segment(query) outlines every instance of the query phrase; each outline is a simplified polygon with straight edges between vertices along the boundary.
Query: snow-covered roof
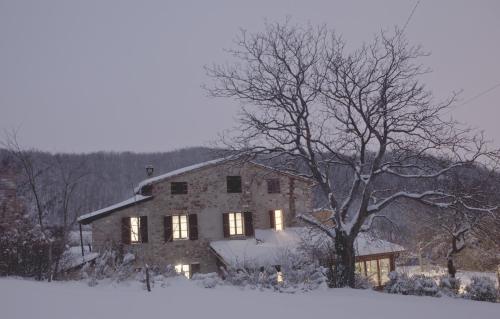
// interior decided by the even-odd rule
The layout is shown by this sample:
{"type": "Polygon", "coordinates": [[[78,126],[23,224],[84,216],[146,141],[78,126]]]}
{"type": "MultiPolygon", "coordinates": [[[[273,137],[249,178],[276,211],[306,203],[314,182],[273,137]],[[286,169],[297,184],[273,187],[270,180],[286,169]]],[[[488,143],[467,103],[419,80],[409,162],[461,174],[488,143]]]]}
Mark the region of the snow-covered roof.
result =
{"type": "Polygon", "coordinates": [[[152,196],[134,195],[134,196],[126,200],[113,205],[109,206],[81,216],[77,219],[78,223],[87,224],[98,218],[110,213],[118,209],[123,208],[148,199],[152,198],[152,196]]]}
{"type": "MultiPolygon", "coordinates": [[[[203,168],[210,166],[219,164],[230,161],[235,161],[239,159],[237,156],[228,156],[192,165],[188,166],[172,171],[141,181],[134,190],[138,194],[143,187],[162,180],[173,177],[195,170],[203,168]]],[[[313,183],[314,181],[306,177],[294,174],[277,169],[273,167],[251,161],[246,162],[248,163],[269,170],[277,172],[283,174],[293,176],[298,179],[306,180],[313,183]]]]}
{"type": "MultiPolygon", "coordinates": [[[[295,253],[300,246],[311,234],[310,229],[303,227],[292,227],[279,232],[272,229],[255,229],[255,238],[250,238],[238,240],[226,240],[214,241],[210,243],[211,247],[220,258],[227,264],[232,266],[253,265],[261,266],[268,265],[279,265],[284,258],[290,253],[295,253]]],[[[373,238],[366,234],[360,233],[355,241],[356,256],[362,256],[403,251],[403,247],[387,241],[373,238]]],[[[315,234],[316,239],[323,234],[315,234]]]]}
{"type": "Polygon", "coordinates": [[[217,164],[227,161],[234,157],[223,157],[225,158],[220,158],[200,163],[188,166],[160,175],[141,181],[135,189],[136,194],[141,188],[147,185],[169,178],[188,172],[198,169],[217,164]]]}
{"type": "MultiPolygon", "coordinates": [[[[83,215],[78,218],[78,222],[85,224],[87,224],[100,217],[113,211],[153,197],[151,196],[144,196],[140,194],[143,187],[151,184],[160,181],[199,169],[219,164],[225,162],[238,160],[238,156],[228,156],[184,167],[164,174],[149,178],[140,182],[134,190],[135,196],[119,203],[103,208],[87,214],[83,215]]],[[[305,177],[281,171],[272,167],[266,166],[265,165],[253,162],[247,162],[254,165],[283,174],[296,176],[294,177],[312,182],[313,181],[305,177]]]]}

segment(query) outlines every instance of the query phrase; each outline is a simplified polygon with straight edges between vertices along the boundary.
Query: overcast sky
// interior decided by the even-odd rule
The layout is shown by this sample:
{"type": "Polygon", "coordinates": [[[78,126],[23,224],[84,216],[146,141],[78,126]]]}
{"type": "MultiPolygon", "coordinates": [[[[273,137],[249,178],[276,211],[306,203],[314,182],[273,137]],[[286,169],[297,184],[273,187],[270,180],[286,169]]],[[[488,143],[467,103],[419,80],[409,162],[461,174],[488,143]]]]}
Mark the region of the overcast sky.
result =
{"type": "MultiPolygon", "coordinates": [[[[102,150],[166,151],[187,146],[205,145],[216,138],[218,133],[233,126],[238,106],[234,101],[208,98],[200,85],[210,81],[205,75],[203,65],[227,60],[223,48],[229,48],[240,27],[250,30],[261,30],[264,21],[283,21],[288,16],[298,23],[325,23],[339,33],[353,46],[357,46],[380,30],[404,24],[417,0],[381,1],[256,1],[126,1],[122,0],[72,1],[44,1],[0,0],[0,130],[18,129],[22,144],[53,152],[86,152],[102,150]]],[[[421,0],[406,30],[409,40],[432,52],[423,62],[434,70],[425,80],[437,97],[446,97],[454,90],[463,89],[462,104],[452,114],[457,119],[484,130],[496,144],[500,145],[500,1],[447,1],[421,0]],[[478,97],[481,92],[497,87],[478,97]]]]}

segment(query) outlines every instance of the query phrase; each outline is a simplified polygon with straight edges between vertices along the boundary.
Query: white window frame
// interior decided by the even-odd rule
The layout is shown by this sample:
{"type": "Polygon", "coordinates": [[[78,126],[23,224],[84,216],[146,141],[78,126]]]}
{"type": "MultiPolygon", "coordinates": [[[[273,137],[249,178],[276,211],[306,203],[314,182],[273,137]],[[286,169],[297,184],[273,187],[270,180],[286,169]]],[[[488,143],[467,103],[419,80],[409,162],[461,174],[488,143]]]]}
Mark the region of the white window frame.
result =
{"type": "Polygon", "coordinates": [[[233,213],[229,213],[228,219],[229,223],[229,235],[232,236],[241,236],[245,234],[244,229],[244,216],[242,212],[231,212],[233,213]]]}
{"type": "Polygon", "coordinates": [[[189,264],[178,264],[175,266],[175,270],[177,274],[181,274],[185,276],[185,277],[189,279],[191,276],[191,265],[189,264]]]}
{"type": "Polygon", "coordinates": [[[189,221],[188,214],[175,214],[177,215],[172,215],[172,236],[173,240],[185,240],[189,239],[189,221]]]}
{"type": "Polygon", "coordinates": [[[274,227],[276,231],[282,231],[284,228],[283,212],[281,209],[278,209],[274,210],[274,227]]]}

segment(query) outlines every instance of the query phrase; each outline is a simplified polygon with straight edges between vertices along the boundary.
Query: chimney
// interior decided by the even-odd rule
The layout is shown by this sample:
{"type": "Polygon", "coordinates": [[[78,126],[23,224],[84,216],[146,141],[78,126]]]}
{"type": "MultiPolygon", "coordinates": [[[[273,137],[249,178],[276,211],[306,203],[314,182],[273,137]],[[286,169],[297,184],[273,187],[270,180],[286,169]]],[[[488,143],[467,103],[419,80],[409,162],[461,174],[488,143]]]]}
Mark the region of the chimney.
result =
{"type": "Polygon", "coordinates": [[[154,168],[153,165],[147,165],[146,168],[146,172],[148,177],[151,177],[152,176],[154,172],[154,168]]]}

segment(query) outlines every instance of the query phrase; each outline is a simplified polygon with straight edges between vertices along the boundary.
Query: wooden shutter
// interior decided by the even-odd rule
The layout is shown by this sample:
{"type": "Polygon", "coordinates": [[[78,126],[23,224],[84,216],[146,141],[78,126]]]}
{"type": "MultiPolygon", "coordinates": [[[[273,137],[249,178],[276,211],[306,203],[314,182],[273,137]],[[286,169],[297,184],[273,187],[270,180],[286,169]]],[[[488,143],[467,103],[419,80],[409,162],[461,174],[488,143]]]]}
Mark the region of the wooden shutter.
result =
{"type": "Polygon", "coordinates": [[[252,212],[244,212],[244,220],[245,226],[244,224],[245,230],[245,236],[253,236],[254,234],[253,221],[252,212]]]}
{"type": "Polygon", "coordinates": [[[147,216],[141,216],[140,219],[140,241],[143,243],[147,243],[148,241],[148,229],[147,216]]]}
{"type": "Polygon", "coordinates": [[[164,216],[164,236],[165,242],[171,242],[173,239],[173,233],[172,220],[172,216],[164,216]]]}
{"type": "Polygon", "coordinates": [[[196,273],[199,273],[200,271],[200,263],[194,263],[190,265],[191,271],[191,276],[196,273]]]}
{"type": "Polygon", "coordinates": [[[122,225],[121,229],[122,233],[122,243],[125,244],[130,244],[131,242],[131,235],[130,231],[131,231],[130,217],[125,217],[123,218],[122,219],[122,225]]]}
{"type": "Polygon", "coordinates": [[[275,219],[274,210],[270,210],[269,212],[270,222],[270,228],[275,229],[275,219]]]}
{"type": "Polygon", "coordinates": [[[197,240],[198,238],[198,229],[197,214],[190,214],[188,223],[189,225],[189,239],[192,240],[197,240]]]}
{"type": "Polygon", "coordinates": [[[225,238],[229,238],[230,237],[229,224],[229,213],[224,213],[222,214],[223,220],[223,233],[225,238]]]}

